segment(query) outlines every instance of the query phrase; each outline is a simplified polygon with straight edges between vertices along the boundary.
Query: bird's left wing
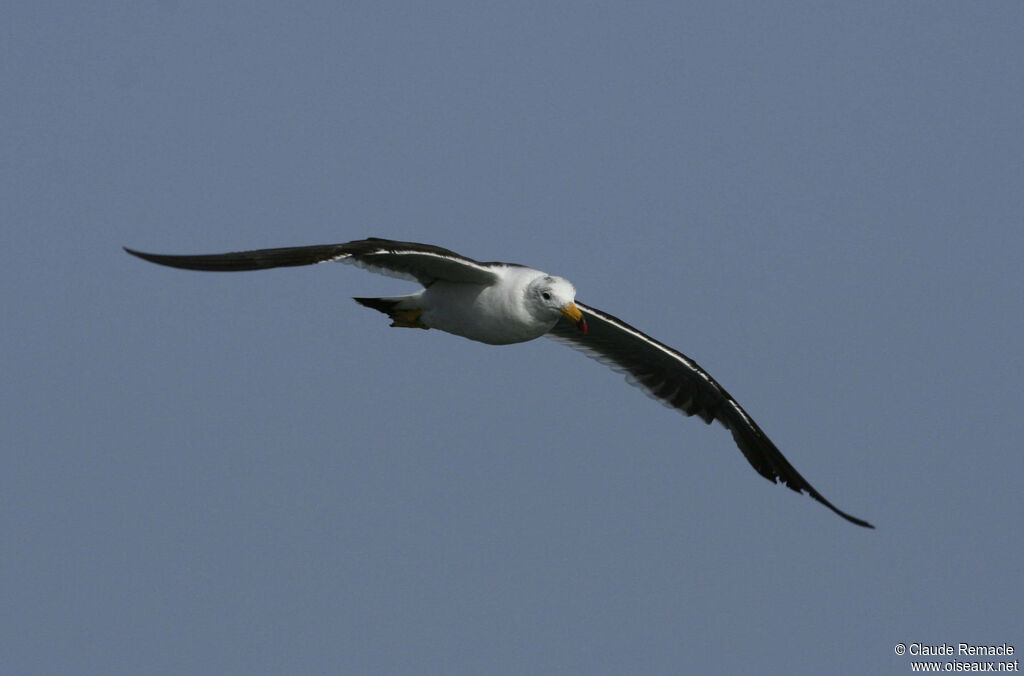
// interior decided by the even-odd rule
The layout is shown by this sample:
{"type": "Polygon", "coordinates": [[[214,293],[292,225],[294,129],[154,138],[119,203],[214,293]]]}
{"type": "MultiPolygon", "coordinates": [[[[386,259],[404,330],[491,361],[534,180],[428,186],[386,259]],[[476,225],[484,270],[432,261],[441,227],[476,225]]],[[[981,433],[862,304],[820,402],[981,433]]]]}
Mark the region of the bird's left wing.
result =
{"type": "Polygon", "coordinates": [[[562,318],[547,335],[570,346],[626,375],[628,381],[668,406],[690,416],[697,415],[707,423],[717,420],[731,432],[737,445],[757,472],[772,482],[780,481],[794,491],[804,492],[850,522],[869,528],[874,526],[840,510],[827,500],[798,473],[761,429],[728,392],[693,360],[645,334],[619,319],[577,301],[577,305],[583,313],[588,327],[588,333],[582,333],[572,321],[562,318]]]}
{"type": "Polygon", "coordinates": [[[353,264],[381,274],[415,280],[426,286],[439,279],[450,281],[489,284],[497,279],[493,264],[480,263],[443,248],[431,245],[374,238],[344,243],[254,250],[215,254],[189,255],[171,255],[147,253],[125,248],[128,253],[156,264],[185,269],[209,271],[241,271],[305,265],[327,262],[339,262],[353,264]]]}

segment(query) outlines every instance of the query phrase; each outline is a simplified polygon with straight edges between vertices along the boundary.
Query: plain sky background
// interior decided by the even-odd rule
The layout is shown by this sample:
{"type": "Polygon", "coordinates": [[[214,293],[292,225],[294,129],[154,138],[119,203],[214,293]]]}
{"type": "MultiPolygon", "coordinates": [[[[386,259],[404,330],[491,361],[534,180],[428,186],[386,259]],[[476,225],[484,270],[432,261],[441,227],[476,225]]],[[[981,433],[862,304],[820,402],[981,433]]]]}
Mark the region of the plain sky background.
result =
{"type": "Polygon", "coordinates": [[[749,3],[195,3],[7,3],[0,31],[0,197],[4,313],[0,344],[0,671],[6,674],[908,673],[910,658],[893,655],[896,642],[1011,644],[1024,651],[1022,336],[1024,325],[1024,5],[1019,2],[749,3]],[[369,235],[434,243],[478,259],[515,261],[570,278],[583,301],[619,316],[694,358],[738,398],[804,476],[839,507],[878,525],[874,532],[852,526],[811,500],[758,478],[721,427],[685,418],[629,388],[619,375],[550,340],[496,349],[433,331],[396,330],[348,297],[405,293],[415,286],[341,265],[221,275],[163,269],[124,255],[121,245],[173,254],[348,241],[369,235]]]}

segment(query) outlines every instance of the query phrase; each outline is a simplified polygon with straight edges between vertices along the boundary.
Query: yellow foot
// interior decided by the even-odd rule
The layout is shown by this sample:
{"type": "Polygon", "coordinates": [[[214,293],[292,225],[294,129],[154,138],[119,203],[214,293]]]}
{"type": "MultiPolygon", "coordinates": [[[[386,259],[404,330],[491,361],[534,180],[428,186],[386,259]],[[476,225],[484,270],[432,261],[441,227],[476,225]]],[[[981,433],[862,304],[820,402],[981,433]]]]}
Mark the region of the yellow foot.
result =
{"type": "Polygon", "coordinates": [[[413,328],[428,329],[428,327],[419,321],[423,311],[422,309],[413,309],[411,310],[395,310],[389,313],[393,321],[390,326],[395,327],[413,328]]]}

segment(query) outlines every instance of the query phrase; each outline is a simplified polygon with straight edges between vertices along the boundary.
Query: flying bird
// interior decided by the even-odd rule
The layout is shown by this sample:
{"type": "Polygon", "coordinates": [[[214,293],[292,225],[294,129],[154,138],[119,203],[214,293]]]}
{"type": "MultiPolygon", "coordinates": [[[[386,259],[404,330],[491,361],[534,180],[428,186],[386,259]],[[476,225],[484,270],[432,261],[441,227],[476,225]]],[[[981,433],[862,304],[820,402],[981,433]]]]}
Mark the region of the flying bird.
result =
{"type": "Polygon", "coordinates": [[[805,493],[851,523],[873,529],[872,525],[835,507],[798,473],[752,418],[724,388],[693,360],[611,315],[575,300],[576,290],[568,280],[517,264],[477,261],[438,246],[374,238],[345,243],[268,249],[201,255],[167,255],[141,252],[124,247],[129,254],[163,266],[204,271],[243,271],[331,262],[352,264],[370,271],[418,282],[425,288],[411,295],[353,299],[360,304],[388,315],[394,327],[436,329],[480,342],[497,345],[523,342],[547,335],[624,374],[628,381],[654,398],[688,416],[697,416],[709,424],[715,419],[728,429],[747,460],[762,477],[805,493]]]}

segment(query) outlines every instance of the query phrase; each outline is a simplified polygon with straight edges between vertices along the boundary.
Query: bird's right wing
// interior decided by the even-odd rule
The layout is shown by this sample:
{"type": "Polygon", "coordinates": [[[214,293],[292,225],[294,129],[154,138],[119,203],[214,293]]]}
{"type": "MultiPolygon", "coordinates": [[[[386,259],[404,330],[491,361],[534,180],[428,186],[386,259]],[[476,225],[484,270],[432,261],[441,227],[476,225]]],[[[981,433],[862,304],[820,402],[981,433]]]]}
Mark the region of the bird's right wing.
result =
{"type": "Polygon", "coordinates": [[[373,238],[344,243],[241,251],[220,254],[176,255],[146,253],[124,247],[128,253],[156,264],[185,269],[209,271],[240,271],[315,264],[325,262],[339,262],[353,264],[378,273],[417,281],[427,287],[436,280],[489,284],[497,279],[493,264],[481,263],[440,247],[430,245],[373,238]]]}

